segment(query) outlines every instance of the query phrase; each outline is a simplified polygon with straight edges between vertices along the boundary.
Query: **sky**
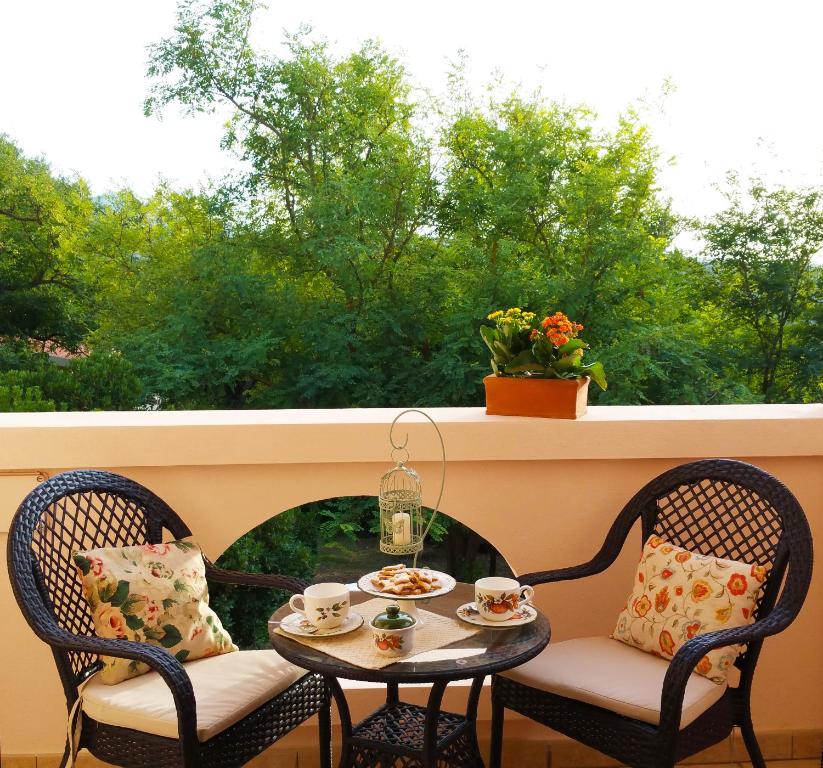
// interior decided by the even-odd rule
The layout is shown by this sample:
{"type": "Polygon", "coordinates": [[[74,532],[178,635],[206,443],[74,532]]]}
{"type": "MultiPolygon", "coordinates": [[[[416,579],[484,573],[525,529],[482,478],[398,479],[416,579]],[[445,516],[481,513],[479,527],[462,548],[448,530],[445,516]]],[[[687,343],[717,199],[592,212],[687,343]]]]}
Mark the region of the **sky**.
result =
{"type": "MultiPolygon", "coordinates": [[[[463,50],[468,57],[470,82],[479,91],[498,73],[527,92],[538,88],[549,99],[592,107],[608,128],[628,106],[638,106],[662,155],[661,186],[679,214],[706,217],[724,204],[716,188],[729,170],[789,185],[820,184],[823,177],[823,51],[818,40],[823,24],[823,3],[813,0],[649,2],[638,0],[558,2],[423,0],[401,4],[374,0],[270,2],[258,17],[253,38],[257,46],[278,50],[285,31],[307,23],[342,55],[374,37],[405,64],[416,87],[444,94],[447,70],[463,50]],[[664,98],[664,83],[673,86],[664,98]]],[[[236,158],[219,148],[225,114],[186,117],[170,106],[161,120],[143,117],[147,45],[172,32],[175,14],[174,0],[24,0],[0,0],[0,129],[28,154],[43,155],[58,173],[82,175],[96,194],[126,185],[146,196],[161,177],[180,187],[195,187],[237,166],[236,158]]]]}

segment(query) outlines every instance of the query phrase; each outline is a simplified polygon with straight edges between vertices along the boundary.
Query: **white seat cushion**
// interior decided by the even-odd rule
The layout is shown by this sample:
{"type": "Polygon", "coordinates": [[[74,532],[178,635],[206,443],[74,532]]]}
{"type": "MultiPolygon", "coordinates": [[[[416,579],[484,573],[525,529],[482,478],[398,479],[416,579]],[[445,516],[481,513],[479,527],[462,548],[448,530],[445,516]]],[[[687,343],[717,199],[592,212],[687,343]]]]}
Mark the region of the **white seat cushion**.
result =
{"type": "MultiPolygon", "coordinates": [[[[286,661],[273,650],[235,652],[189,662],[184,665],[193,687],[197,711],[197,732],[200,742],[206,741],[240,720],[305,675],[307,671],[286,661]]],[[[103,684],[95,674],[82,693],[82,709],[93,719],[106,724],[129,728],[164,737],[178,738],[177,714],[171,691],[156,671],[112,685],[103,684]]]]}
{"type": "MultiPolygon", "coordinates": [[[[549,645],[540,655],[520,666],[502,674],[518,683],[600,707],[625,716],[655,725],[659,724],[661,696],[664,678],[669,665],[668,661],[607,637],[590,637],[571,640],[549,645]]],[[[726,683],[718,684],[700,675],[692,674],[686,686],[680,728],[686,727],[722,697],[727,687],[726,683]]]]}

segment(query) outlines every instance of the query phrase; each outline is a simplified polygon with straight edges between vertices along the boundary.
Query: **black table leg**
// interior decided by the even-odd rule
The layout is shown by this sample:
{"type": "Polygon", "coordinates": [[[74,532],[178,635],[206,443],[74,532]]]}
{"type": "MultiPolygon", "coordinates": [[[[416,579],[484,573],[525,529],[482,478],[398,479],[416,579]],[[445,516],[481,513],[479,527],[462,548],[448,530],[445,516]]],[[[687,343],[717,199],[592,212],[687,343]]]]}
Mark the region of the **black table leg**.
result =
{"type": "Polygon", "coordinates": [[[350,711],[344,694],[336,677],[325,676],[326,683],[328,685],[337,707],[341,723],[342,742],[341,745],[341,755],[339,764],[340,768],[350,765],[350,757],[352,726],[350,711]]]}
{"type": "Polygon", "coordinates": [[[386,685],[387,692],[386,695],[386,701],[387,705],[393,705],[399,703],[399,685],[396,683],[391,683],[391,682],[386,685]]]}
{"type": "Polygon", "coordinates": [[[447,681],[433,683],[428,700],[424,727],[423,750],[423,761],[424,768],[436,768],[438,752],[437,748],[438,736],[438,727],[440,712],[440,708],[447,684],[447,681]]]}

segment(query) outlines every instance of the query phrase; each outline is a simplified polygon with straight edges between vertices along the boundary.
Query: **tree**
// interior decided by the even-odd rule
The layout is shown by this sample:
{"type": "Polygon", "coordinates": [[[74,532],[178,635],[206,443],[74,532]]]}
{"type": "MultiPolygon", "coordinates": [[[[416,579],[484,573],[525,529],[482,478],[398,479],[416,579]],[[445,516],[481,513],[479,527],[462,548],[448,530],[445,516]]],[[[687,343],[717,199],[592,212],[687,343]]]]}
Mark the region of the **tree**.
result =
{"type": "MultiPolygon", "coordinates": [[[[814,258],[823,249],[823,189],[768,188],[761,180],[753,179],[744,193],[736,177],[730,177],[726,196],[729,206],[701,225],[700,231],[705,241],[704,254],[714,278],[715,295],[721,316],[736,338],[730,350],[743,373],[756,381],[757,390],[767,402],[785,398],[791,388],[780,378],[794,378],[799,370],[788,371],[793,359],[799,360],[798,342],[808,333],[808,323],[816,304],[820,303],[820,268],[814,265],[814,258]]],[[[820,359],[805,360],[804,365],[808,375],[820,370],[820,359]]]]}
{"type": "Polygon", "coordinates": [[[92,203],[86,184],[80,179],[70,180],[54,176],[44,161],[27,157],[10,141],[0,134],[0,338],[56,342],[68,348],[76,348],[88,326],[89,320],[85,303],[82,255],[78,240],[87,226],[92,210],[92,203]]]}

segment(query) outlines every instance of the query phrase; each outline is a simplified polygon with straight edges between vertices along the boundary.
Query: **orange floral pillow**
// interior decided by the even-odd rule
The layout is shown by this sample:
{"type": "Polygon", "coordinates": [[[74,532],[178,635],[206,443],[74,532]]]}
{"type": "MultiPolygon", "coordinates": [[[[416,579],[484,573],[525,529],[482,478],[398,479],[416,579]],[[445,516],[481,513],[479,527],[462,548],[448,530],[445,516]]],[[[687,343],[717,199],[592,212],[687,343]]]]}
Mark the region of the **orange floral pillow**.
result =
{"type": "MultiPolygon", "coordinates": [[[[645,544],[634,582],[634,588],[628,599],[626,607],[619,616],[612,638],[670,660],[685,642],[696,635],[750,624],[759,593],[768,572],[768,567],[702,555],[671,544],[660,536],[651,536],[645,544]]],[[[698,673],[718,683],[725,683],[727,671],[742,649],[738,646],[729,646],[711,651],[701,659],[696,668],[698,673]]]]}

